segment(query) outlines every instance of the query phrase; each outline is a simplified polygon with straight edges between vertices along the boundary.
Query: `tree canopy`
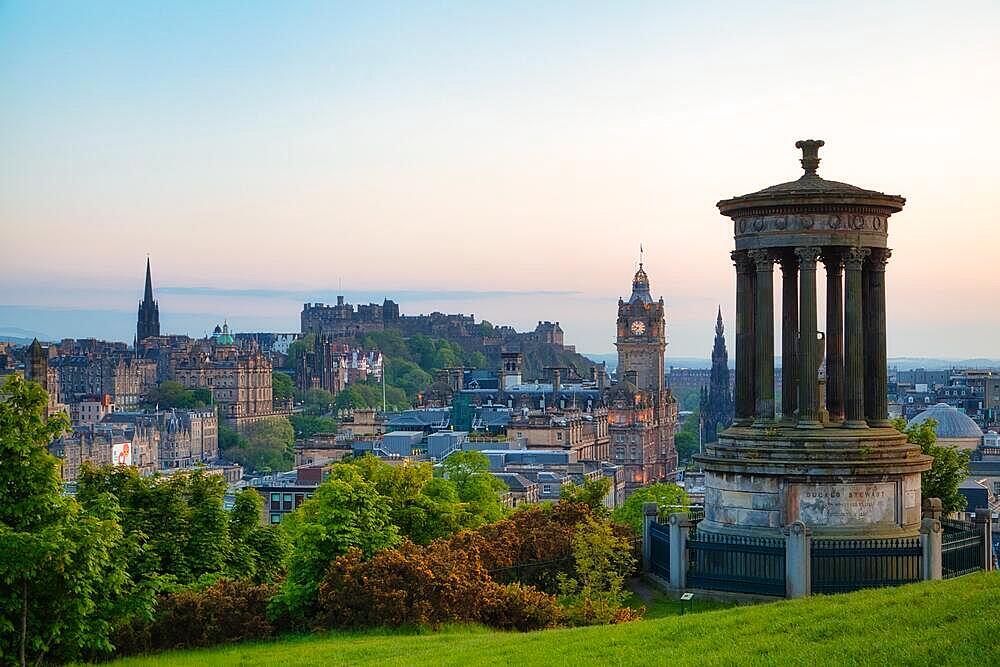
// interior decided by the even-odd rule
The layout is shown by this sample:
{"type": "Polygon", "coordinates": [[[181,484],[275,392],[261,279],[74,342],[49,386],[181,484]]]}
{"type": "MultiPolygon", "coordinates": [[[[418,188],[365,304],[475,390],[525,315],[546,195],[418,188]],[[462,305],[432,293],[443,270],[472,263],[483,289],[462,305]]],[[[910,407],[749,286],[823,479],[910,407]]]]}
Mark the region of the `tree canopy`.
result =
{"type": "Polygon", "coordinates": [[[685,490],[676,484],[664,483],[656,483],[635,490],[626,500],[623,505],[613,511],[612,517],[616,522],[628,525],[638,534],[642,535],[643,525],[643,504],[647,502],[656,502],[661,515],[683,511],[690,505],[690,500],[685,490]]]}
{"type": "Polygon", "coordinates": [[[219,430],[219,443],[222,454],[226,459],[240,464],[249,470],[261,472],[270,472],[290,470],[294,463],[294,450],[295,430],[288,418],[280,417],[263,420],[248,425],[241,434],[221,426],[219,430]]]}
{"type": "Polygon", "coordinates": [[[280,592],[272,603],[272,614],[303,624],[315,606],[320,582],[331,561],[352,548],[358,549],[366,557],[400,542],[399,531],[391,519],[390,508],[373,484],[364,478],[358,469],[350,465],[334,465],[330,477],[294,512],[285,516],[281,524],[289,536],[293,550],[288,562],[288,574],[280,592]]]}
{"type": "Polygon", "coordinates": [[[121,511],[114,499],[104,494],[87,508],[71,498],[62,496],[58,460],[47,452],[47,444],[69,426],[63,414],[44,418],[47,396],[39,385],[11,374],[0,388],[0,579],[0,654],[12,664],[73,661],[105,655],[112,652],[111,635],[131,618],[152,613],[152,593],[148,586],[129,577],[125,565],[141,552],[141,536],[125,536],[119,523],[121,511]]]}
{"type": "Polygon", "coordinates": [[[952,447],[936,445],[936,434],[937,420],[928,419],[908,429],[904,419],[898,418],[892,422],[896,428],[907,435],[908,442],[919,445],[923,454],[933,457],[932,469],[922,473],[921,494],[923,498],[940,498],[944,512],[949,513],[963,510],[967,503],[966,498],[959,491],[959,486],[969,474],[969,453],[952,447]]]}
{"type": "Polygon", "coordinates": [[[290,399],[294,397],[295,387],[293,380],[287,373],[279,372],[272,372],[272,383],[273,399],[277,401],[290,399]]]}
{"type": "Polygon", "coordinates": [[[203,387],[188,389],[178,381],[166,380],[146,394],[145,403],[150,406],[157,406],[161,409],[192,409],[205,407],[212,404],[212,395],[210,389],[203,387]]]}

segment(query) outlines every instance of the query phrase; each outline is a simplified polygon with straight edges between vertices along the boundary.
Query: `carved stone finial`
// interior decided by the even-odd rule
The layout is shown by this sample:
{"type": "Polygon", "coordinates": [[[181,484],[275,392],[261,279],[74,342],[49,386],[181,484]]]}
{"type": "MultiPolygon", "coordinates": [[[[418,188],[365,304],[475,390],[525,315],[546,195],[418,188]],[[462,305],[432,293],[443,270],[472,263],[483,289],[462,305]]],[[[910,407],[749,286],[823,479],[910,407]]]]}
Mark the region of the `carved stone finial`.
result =
{"type": "Polygon", "coordinates": [[[811,140],[800,140],[796,142],[795,147],[801,149],[803,156],[800,161],[804,170],[807,175],[815,175],[820,161],[818,154],[818,149],[826,144],[823,140],[811,140]]]}

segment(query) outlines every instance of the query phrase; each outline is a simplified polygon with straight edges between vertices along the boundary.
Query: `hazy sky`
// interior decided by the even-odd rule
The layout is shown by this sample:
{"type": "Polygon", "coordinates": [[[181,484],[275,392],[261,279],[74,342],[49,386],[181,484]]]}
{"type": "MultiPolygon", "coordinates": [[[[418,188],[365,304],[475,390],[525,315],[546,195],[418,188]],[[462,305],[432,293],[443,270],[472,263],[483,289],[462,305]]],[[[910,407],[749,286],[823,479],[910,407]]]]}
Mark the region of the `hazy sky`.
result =
{"type": "Polygon", "coordinates": [[[889,282],[889,355],[998,356],[998,228],[994,212],[1000,141],[1000,3],[994,2],[473,3],[13,2],[0,5],[0,329],[16,327],[56,335],[131,337],[146,255],[151,258],[165,329],[200,334],[225,316],[237,330],[297,330],[302,300],[331,300],[340,285],[351,299],[397,297],[405,314],[441,309],[531,328],[538,319],[559,320],[577,349],[594,353],[612,350],[617,297],[628,293],[640,241],[654,292],[667,300],[671,355],[708,356],[717,303],[733,329],[732,227],[715,209],[715,201],[799,177],[797,138],[823,138],[821,176],[908,197],[905,211],[893,217],[889,282]]]}

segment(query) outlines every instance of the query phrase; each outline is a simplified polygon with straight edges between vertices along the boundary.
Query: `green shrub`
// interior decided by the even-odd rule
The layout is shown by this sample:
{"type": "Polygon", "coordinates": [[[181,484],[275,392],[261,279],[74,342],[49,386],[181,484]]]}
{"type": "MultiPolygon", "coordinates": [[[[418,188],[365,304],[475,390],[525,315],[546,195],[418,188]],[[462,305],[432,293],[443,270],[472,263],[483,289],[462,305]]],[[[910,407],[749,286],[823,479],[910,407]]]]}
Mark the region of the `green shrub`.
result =
{"type": "Polygon", "coordinates": [[[125,655],[183,648],[204,647],[218,644],[270,638],[275,634],[275,626],[268,621],[266,613],[268,602],[276,591],[276,587],[268,584],[255,584],[246,581],[222,579],[203,589],[192,587],[164,595],[158,599],[153,620],[132,623],[117,634],[115,641],[118,654],[125,655]]]}

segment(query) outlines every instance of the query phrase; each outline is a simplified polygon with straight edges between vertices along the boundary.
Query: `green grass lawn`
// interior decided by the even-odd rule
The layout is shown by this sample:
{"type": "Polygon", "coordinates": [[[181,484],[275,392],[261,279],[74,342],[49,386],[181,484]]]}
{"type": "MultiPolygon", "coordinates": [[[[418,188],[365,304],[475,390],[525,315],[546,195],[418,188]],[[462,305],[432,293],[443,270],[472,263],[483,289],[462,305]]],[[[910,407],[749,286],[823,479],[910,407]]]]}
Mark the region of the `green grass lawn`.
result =
{"type": "Polygon", "coordinates": [[[1000,665],[1000,572],[951,580],[839,595],[672,615],[621,625],[523,633],[499,633],[477,628],[447,629],[437,633],[405,634],[376,633],[315,635],[262,644],[247,644],[196,651],[182,651],[120,661],[119,665],[281,665],[377,664],[402,665],[570,665],[593,664],[630,665],[722,665],[745,664],[803,665],[1000,665]]]}

